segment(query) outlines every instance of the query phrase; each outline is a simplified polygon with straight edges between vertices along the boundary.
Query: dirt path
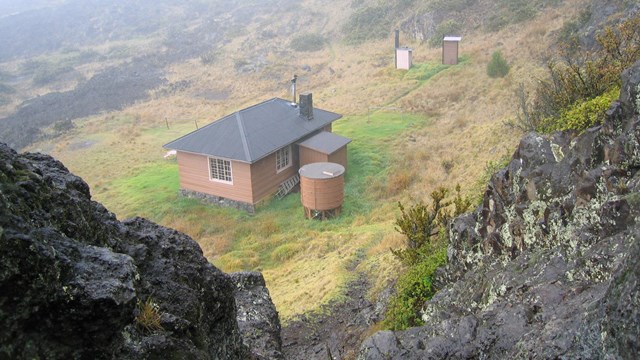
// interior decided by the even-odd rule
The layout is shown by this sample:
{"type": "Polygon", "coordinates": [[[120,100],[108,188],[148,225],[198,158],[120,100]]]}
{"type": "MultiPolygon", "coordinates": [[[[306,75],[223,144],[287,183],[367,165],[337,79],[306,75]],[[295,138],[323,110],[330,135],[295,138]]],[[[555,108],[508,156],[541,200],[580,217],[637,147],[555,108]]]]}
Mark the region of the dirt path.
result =
{"type": "Polygon", "coordinates": [[[365,275],[360,274],[357,279],[349,283],[346,295],[347,300],[340,302],[332,302],[321,308],[320,315],[302,315],[288,323],[282,330],[283,350],[286,360],[313,360],[317,359],[326,360],[330,359],[334,360],[355,359],[360,345],[364,338],[369,335],[368,330],[372,325],[381,320],[387,302],[373,304],[365,298],[370,286],[365,275]]]}

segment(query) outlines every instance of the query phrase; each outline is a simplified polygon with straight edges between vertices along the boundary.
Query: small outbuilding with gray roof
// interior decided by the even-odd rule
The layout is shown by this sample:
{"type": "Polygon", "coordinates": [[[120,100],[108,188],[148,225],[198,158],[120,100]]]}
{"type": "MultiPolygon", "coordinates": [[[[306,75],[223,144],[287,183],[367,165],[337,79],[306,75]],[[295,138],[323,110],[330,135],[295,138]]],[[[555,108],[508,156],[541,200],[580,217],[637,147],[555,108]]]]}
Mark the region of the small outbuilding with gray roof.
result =
{"type": "Polygon", "coordinates": [[[296,104],[280,98],[274,98],[233,113],[195,131],[164,145],[168,149],[176,150],[179,170],[181,191],[185,194],[209,199],[221,204],[231,205],[253,211],[256,203],[286,187],[290,187],[299,181],[298,171],[303,150],[309,152],[330,151],[327,155],[344,153],[344,161],[346,166],[346,145],[350,140],[330,133],[332,129],[331,124],[343,116],[329,111],[313,108],[311,93],[300,94],[300,103],[296,104]]]}
{"type": "Polygon", "coordinates": [[[302,167],[307,164],[321,162],[328,162],[340,164],[346,169],[347,167],[347,144],[351,142],[351,139],[329,132],[323,131],[303,141],[298,143],[299,149],[299,166],[302,167]]]}

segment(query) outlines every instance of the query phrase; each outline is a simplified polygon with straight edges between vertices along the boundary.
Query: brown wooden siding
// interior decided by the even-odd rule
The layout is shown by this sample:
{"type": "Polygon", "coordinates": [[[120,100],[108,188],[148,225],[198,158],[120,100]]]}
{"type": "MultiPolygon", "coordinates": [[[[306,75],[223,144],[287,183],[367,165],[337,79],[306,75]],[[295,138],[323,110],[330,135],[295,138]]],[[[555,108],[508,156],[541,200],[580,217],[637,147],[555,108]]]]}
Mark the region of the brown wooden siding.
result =
{"type": "Polygon", "coordinates": [[[329,158],[326,154],[307,148],[303,146],[299,146],[299,150],[300,162],[299,166],[301,167],[308,164],[318,162],[328,162],[329,158]]]}
{"type": "Polygon", "coordinates": [[[341,206],[344,200],[344,176],[341,175],[337,177],[328,179],[310,179],[305,177],[301,177],[301,202],[305,208],[316,210],[330,210],[338,208],[341,206]]]}
{"type": "Polygon", "coordinates": [[[277,173],[276,168],[276,154],[274,153],[251,165],[251,182],[254,204],[268,196],[276,192],[280,184],[297,173],[299,160],[298,155],[298,146],[294,145],[291,146],[292,166],[277,173]]]}
{"type": "Polygon", "coordinates": [[[177,151],[177,160],[179,168],[180,182],[180,187],[186,189],[248,203],[253,203],[251,184],[251,177],[249,164],[239,162],[231,161],[233,184],[227,184],[210,180],[209,177],[209,164],[207,156],[177,151]]]}
{"type": "Polygon", "coordinates": [[[347,168],[347,147],[345,146],[339,149],[333,153],[329,155],[301,146],[299,147],[300,157],[300,167],[311,163],[320,162],[328,162],[337,163],[345,167],[345,171],[347,168]]]}
{"type": "Polygon", "coordinates": [[[443,64],[450,65],[456,65],[458,62],[458,42],[454,41],[443,41],[443,64]]]}
{"type": "Polygon", "coordinates": [[[344,146],[328,156],[328,162],[336,163],[342,165],[345,169],[346,172],[347,168],[347,148],[348,147],[344,146]]]}

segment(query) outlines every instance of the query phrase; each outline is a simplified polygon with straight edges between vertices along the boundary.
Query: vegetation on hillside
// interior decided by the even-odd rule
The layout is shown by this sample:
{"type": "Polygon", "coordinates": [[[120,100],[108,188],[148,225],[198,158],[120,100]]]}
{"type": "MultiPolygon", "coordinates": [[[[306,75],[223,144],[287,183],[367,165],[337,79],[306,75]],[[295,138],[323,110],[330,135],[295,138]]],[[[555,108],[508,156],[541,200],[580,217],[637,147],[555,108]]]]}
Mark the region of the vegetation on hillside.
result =
{"type": "Polygon", "coordinates": [[[462,195],[458,184],[453,200],[447,200],[448,189],[440,187],[431,193],[432,205],[428,206],[421,202],[407,209],[402,204],[398,203],[401,214],[396,220],[394,229],[405,237],[405,247],[398,249],[391,249],[391,253],[395,256],[404,264],[409,267],[408,271],[400,276],[396,285],[396,293],[390,301],[384,323],[385,327],[395,330],[400,330],[408,327],[420,325],[421,321],[419,311],[425,301],[431,298],[437,290],[432,285],[432,278],[435,271],[446,262],[446,252],[448,237],[448,225],[453,218],[467,212],[471,206],[471,199],[462,195]]]}
{"type": "Polygon", "coordinates": [[[290,45],[291,48],[296,51],[307,52],[318,51],[323,49],[327,40],[322,35],[313,33],[308,33],[306,34],[302,34],[295,37],[291,40],[290,45]]]}
{"type": "Polygon", "coordinates": [[[559,130],[571,130],[580,131],[600,123],[604,118],[603,113],[619,92],[621,72],[640,59],[640,13],[618,24],[606,27],[596,35],[597,47],[591,50],[576,44],[577,39],[569,37],[569,43],[562,43],[559,49],[558,56],[547,63],[547,78],[539,81],[532,91],[526,90],[522,85],[516,90],[518,109],[517,118],[508,124],[525,131],[537,131],[547,133],[559,130]]]}

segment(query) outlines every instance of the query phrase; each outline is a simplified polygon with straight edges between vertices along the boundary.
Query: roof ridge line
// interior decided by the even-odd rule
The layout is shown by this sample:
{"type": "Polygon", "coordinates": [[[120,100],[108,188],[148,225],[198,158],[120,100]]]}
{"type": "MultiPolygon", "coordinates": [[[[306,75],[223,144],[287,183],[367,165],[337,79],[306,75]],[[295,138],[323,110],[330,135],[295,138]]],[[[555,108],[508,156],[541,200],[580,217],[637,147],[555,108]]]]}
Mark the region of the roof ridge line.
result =
{"type": "Polygon", "coordinates": [[[242,141],[243,148],[245,153],[245,157],[247,161],[251,161],[251,157],[246,136],[243,122],[243,118],[239,111],[237,112],[236,113],[236,118],[237,122],[240,132],[240,137],[242,141]]]}

